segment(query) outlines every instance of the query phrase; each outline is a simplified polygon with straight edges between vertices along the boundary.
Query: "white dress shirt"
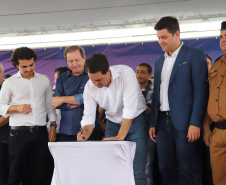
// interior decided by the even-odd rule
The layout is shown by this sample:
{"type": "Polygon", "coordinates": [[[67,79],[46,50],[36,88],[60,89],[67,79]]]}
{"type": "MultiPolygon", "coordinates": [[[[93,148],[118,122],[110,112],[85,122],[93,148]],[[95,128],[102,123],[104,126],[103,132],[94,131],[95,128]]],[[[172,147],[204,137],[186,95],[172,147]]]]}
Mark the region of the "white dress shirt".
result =
{"type": "Polygon", "coordinates": [[[106,118],[113,122],[121,124],[122,118],[133,119],[146,110],[146,104],[145,100],[141,91],[133,69],[127,66],[123,65],[110,66],[111,76],[111,82],[109,87],[105,87],[99,88],[94,85],[90,79],[85,86],[84,95],[84,114],[81,123],[82,126],[95,124],[96,108],[97,104],[102,108],[106,110],[105,115],[106,113],[106,118]]]}
{"type": "Polygon", "coordinates": [[[166,51],[164,55],[165,57],[165,58],[162,69],[161,76],[160,93],[160,111],[170,111],[168,96],[168,92],[169,82],[171,76],[172,70],[178,54],[183,44],[183,42],[178,49],[170,56],[169,56],[166,51]]]}
{"type": "Polygon", "coordinates": [[[34,77],[29,80],[22,77],[20,71],[8,79],[4,82],[2,88],[0,92],[0,115],[6,116],[8,110],[11,105],[30,104],[32,109],[31,113],[25,114],[18,112],[14,112],[10,114],[10,118],[9,123],[10,126],[46,126],[46,117],[47,113],[50,121],[56,121],[56,115],[55,110],[51,107],[52,92],[49,79],[44,75],[39,74],[34,72],[34,77]]]}
{"type": "MultiPolygon", "coordinates": [[[[59,109],[55,109],[56,115],[56,122],[57,126],[56,129],[56,133],[59,133],[60,124],[61,120],[61,110],[59,109]]],[[[50,123],[51,125],[50,121],[48,121],[47,126],[48,129],[50,129],[50,123]]]]}

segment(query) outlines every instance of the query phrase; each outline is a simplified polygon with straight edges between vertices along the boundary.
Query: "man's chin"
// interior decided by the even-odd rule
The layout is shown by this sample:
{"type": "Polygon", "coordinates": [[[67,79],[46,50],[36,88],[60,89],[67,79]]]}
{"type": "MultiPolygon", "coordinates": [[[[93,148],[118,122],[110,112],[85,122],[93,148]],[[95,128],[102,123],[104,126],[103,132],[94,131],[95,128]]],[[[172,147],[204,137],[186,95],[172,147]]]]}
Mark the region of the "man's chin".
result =
{"type": "Polygon", "coordinates": [[[162,50],[166,52],[166,48],[164,47],[162,47],[162,50]]]}
{"type": "Polygon", "coordinates": [[[145,84],[147,82],[145,80],[141,80],[137,82],[140,84],[145,84]]]}
{"type": "Polygon", "coordinates": [[[143,83],[143,80],[142,79],[138,79],[138,83],[143,83]]]}
{"type": "Polygon", "coordinates": [[[29,77],[33,75],[35,73],[32,72],[30,73],[25,73],[25,76],[29,77]]]}

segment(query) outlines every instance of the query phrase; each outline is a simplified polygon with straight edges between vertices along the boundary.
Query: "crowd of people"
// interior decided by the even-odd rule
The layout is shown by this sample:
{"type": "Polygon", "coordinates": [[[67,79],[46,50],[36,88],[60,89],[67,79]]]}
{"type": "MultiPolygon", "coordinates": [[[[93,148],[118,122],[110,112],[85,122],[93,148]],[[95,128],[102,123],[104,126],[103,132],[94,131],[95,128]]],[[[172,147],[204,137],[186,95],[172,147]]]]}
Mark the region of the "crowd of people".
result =
{"type": "Polygon", "coordinates": [[[52,90],[48,77],[35,72],[35,62],[38,57],[33,49],[23,47],[15,49],[11,57],[12,64],[19,72],[3,80],[4,67],[0,64],[0,173],[0,185],[50,185],[54,167],[53,159],[48,148],[48,142],[70,142],[92,140],[119,140],[132,141],[136,143],[136,150],[133,164],[135,185],[226,185],[226,180],[226,105],[226,82],[225,78],[226,72],[226,21],[221,23],[220,38],[220,47],[225,54],[217,59],[213,65],[211,57],[202,51],[185,45],[180,39],[180,27],[177,19],[169,16],[160,19],[154,27],[156,31],[159,43],[165,53],[155,62],[155,72],[152,76],[152,67],[147,63],[141,63],[137,66],[135,74],[133,69],[125,65],[110,66],[107,57],[103,54],[93,54],[87,59],[83,47],[73,45],[66,48],[63,55],[69,67],[60,67],[55,69],[55,85],[52,90]]]}

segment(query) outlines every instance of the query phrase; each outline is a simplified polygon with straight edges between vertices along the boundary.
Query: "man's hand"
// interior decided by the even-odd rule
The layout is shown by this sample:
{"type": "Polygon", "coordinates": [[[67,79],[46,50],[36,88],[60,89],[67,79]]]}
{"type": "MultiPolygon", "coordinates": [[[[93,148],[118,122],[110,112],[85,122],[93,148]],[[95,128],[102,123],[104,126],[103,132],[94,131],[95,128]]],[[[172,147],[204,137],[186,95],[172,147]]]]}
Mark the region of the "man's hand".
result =
{"type": "Polygon", "coordinates": [[[55,142],[56,140],[56,128],[53,126],[51,126],[50,129],[48,136],[49,140],[49,142],[55,142]]]}
{"type": "Polygon", "coordinates": [[[148,116],[151,116],[151,107],[147,106],[147,112],[148,116]]]}
{"type": "Polygon", "coordinates": [[[53,97],[51,103],[53,108],[55,109],[61,105],[63,104],[63,100],[62,97],[53,97]]]}
{"type": "Polygon", "coordinates": [[[77,135],[77,141],[84,141],[88,140],[88,139],[90,136],[93,130],[93,125],[87,125],[81,128],[82,132],[78,132],[77,135]]]}
{"type": "Polygon", "coordinates": [[[5,118],[6,117],[2,116],[0,118],[0,127],[1,127],[9,123],[9,117],[11,116],[9,116],[5,118]]]}
{"type": "Polygon", "coordinates": [[[78,105],[71,104],[70,106],[70,110],[71,109],[78,107],[78,105]]]}
{"type": "Polygon", "coordinates": [[[190,125],[188,130],[187,139],[188,137],[188,142],[192,142],[191,143],[199,139],[200,135],[200,128],[193,125],[190,125]]]}
{"type": "Polygon", "coordinates": [[[79,132],[77,134],[77,140],[80,141],[87,141],[90,136],[91,135],[87,132],[82,131],[84,132],[83,133],[79,132]]]}
{"type": "Polygon", "coordinates": [[[212,133],[210,129],[206,129],[202,131],[204,131],[203,139],[206,145],[206,146],[210,147],[210,143],[212,138],[212,133]]]}
{"type": "Polygon", "coordinates": [[[207,147],[208,146],[209,148],[211,140],[212,136],[212,133],[210,129],[211,121],[211,120],[206,110],[204,117],[203,124],[203,134],[204,132],[203,137],[203,139],[207,147]]]}
{"type": "Polygon", "coordinates": [[[103,140],[124,140],[124,139],[117,136],[113,137],[104,138],[103,140]]]}
{"type": "Polygon", "coordinates": [[[17,105],[17,112],[24,113],[22,114],[27,114],[31,112],[32,111],[31,106],[30,104],[24,104],[20,105],[17,105]]]}
{"type": "Polygon", "coordinates": [[[149,130],[149,133],[151,140],[155,142],[156,144],[156,138],[155,131],[155,127],[151,127],[149,130]]]}

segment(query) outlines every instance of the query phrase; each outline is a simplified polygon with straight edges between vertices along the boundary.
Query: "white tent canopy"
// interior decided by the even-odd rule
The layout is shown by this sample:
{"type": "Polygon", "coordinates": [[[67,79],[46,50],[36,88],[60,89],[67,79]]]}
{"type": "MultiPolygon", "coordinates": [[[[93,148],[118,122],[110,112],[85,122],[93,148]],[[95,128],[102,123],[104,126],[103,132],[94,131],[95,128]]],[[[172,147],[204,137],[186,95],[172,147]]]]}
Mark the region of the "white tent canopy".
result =
{"type": "MultiPolygon", "coordinates": [[[[195,24],[204,23],[208,24],[215,21],[218,21],[214,29],[219,31],[220,26],[220,22],[226,20],[225,0],[141,0],[84,0],[80,1],[72,0],[38,0],[22,0],[16,1],[14,0],[0,1],[0,20],[1,24],[0,29],[0,37],[15,37],[39,35],[44,35],[64,33],[95,32],[106,30],[122,30],[152,26],[163,16],[176,16],[181,23],[191,23],[195,24]]],[[[217,32],[216,33],[205,36],[215,36],[217,32]]],[[[209,26],[209,29],[213,30],[213,26],[209,26]]],[[[102,41],[102,43],[107,43],[107,41],[102,41]]]]}

